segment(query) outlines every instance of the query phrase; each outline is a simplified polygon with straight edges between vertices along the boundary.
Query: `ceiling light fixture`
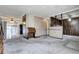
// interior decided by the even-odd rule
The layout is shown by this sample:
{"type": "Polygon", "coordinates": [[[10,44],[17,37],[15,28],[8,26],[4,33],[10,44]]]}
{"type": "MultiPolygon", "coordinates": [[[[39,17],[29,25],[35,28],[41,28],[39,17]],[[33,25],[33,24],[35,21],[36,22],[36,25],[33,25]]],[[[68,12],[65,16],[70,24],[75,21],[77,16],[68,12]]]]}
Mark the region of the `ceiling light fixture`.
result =
{"type": "Polygon", "coordinates": [[[68,21],[71,21],[71,18],[69,18],[68,21]]]}

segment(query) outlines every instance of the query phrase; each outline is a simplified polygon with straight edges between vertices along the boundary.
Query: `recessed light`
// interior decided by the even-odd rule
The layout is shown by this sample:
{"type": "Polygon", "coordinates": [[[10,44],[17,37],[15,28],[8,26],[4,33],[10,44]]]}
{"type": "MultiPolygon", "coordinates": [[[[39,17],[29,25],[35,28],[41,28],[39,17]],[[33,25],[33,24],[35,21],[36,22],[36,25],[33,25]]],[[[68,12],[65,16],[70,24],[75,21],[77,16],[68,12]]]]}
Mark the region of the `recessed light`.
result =
{"type": "Polygon", "coordinates": [[[71,21],[71,18],[69,18],[68,21],[71,21]]]}

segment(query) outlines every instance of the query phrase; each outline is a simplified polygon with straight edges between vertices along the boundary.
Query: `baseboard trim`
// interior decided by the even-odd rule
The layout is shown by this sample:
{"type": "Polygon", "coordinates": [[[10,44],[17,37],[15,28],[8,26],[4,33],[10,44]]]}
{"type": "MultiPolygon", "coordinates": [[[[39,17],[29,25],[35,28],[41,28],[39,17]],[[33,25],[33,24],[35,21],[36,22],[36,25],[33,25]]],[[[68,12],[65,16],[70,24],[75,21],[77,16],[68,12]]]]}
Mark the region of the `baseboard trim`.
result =
{"type": "Polygon", "coordinates": [[[48,35],[49,37],[59,39],[63,39],[63,36],[62,38],[54,37],[48,35]]]}
{"type": "Polygon", "coordinates": [[[41,37],[42,36],[49,36],[47,35],[40,35],[38,36],[34,36],[37,38],[41,37]]]}

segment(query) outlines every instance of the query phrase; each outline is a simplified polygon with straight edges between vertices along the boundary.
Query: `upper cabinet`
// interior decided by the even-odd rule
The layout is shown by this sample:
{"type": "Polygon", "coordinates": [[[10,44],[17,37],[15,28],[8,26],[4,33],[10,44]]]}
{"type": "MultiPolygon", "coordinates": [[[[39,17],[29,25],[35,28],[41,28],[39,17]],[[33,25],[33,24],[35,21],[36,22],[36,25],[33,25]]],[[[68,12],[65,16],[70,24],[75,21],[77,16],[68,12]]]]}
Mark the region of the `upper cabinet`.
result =
{"type": "Polygon", "coordinates": [[[51,22],[50,26],[52,27],[53,26],[59,26],[57,25],[62,26],[62,21],[56,18],[52,17],[50,17],[51,22]]]}

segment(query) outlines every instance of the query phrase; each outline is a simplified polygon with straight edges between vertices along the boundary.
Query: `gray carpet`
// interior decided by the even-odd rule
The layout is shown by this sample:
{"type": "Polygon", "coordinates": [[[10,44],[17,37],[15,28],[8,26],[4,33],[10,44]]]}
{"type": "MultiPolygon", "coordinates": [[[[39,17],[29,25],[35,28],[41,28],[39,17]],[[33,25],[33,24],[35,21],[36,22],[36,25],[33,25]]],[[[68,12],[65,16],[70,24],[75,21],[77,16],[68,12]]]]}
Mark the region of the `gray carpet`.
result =
{"type": "Polygon", "coordinates": [[[79,52],[79,51],[71,49],[71,48],[66,47],[66,45],[71,41],[59,39],[48,37],[44,37],[46,36],[38,38],[33,39],[35,38],[31,38],[28,40],[26,39],[21,37],[21,38],[16,39],[12,39],[6,40],[4,42],[4,53],[7,54],[78,54],[79,52]]]}

